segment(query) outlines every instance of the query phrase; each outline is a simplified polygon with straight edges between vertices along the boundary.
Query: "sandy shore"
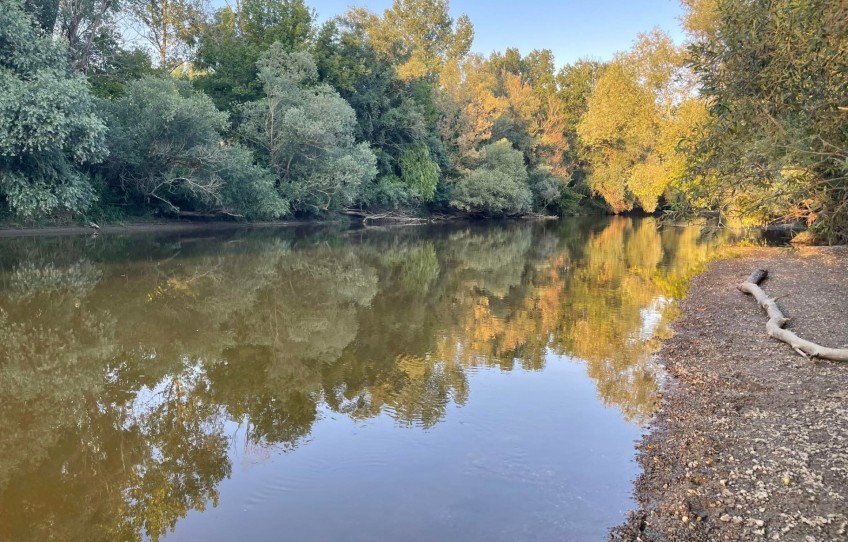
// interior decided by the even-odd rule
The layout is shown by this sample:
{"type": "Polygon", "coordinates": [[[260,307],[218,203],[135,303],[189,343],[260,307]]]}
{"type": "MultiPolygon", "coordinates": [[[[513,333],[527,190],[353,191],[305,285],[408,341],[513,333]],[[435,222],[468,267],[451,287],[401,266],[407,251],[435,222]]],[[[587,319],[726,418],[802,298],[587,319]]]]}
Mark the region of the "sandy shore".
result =
{"type": "Polygon", "coordinates": [[[848,540],[848,363],[805,360],[787,345],[765,336],[765,316],[754,300],[734,287],[758,267],[769,269],[770,277],[761,285],[791,320],[787,328],[820,344],[837,347],[848,344],[848,247],[829,248],[777,249],[750,249],[737,258],[718,261],[693,281],[673,338],[667,341],[659,355],[669,374],[652,428],[640,444],[639,461],[644,471],[636,483],[635,494],[641,508],[610,535],[611,540],[646,541],[795,540],[807,542],[848,540]]]}

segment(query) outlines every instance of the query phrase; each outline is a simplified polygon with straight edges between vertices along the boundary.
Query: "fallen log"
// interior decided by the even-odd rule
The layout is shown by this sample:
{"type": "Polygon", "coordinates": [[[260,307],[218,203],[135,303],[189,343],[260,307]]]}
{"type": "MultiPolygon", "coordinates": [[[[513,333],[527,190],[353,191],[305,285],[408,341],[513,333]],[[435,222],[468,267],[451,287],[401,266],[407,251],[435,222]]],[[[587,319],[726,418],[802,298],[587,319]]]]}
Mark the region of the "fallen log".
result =
{"type": "Polygon", "coordinates": [[[428,218],[424,217],[415,216],[402,212],[391,211],[383,213],[372,213],[357,209],[348,208],[341,211],[345,215],[356,217],[361,219],[364,226],[368,226],[369,222],[397,224],[421,224],[429,222],[428,218]]]}
{"type": "Polygon", "coordinates": [[[401,213],[387,212],[389,213],[376,214],[372,214],[364,217],[362,221],[363,225],[367,227],[369,223],[373,222],[378,223],[407,224],[422,224],[428,222],[428,218],[412,216],[401,213]]]}
{"type": "Polygon", "coordinates": [[[738,286],[739,290],[754,297],[759,304],[766,312],[769,318],[766,327],[766,331],[769,336],[788,344],[797,352],[805,358],[818,358],[839,361],[848,361],[848,349],[844,349],[825,347],[798,337],[794,332],[784,329],[789,320],[784,316],[778,307],[776,301],[768,296],[759,285],[768,275],[768,271],[763,269],[757,269],[743,282],[738,286]]]}

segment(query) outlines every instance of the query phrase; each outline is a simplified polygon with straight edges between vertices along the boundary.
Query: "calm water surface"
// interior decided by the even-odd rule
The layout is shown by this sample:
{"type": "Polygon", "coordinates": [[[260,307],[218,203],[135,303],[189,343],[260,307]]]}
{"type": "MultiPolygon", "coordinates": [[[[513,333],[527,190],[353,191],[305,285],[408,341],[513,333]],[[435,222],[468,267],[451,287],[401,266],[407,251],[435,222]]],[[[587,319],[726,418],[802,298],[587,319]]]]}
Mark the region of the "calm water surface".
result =
{"type": "Polygon", "coordinates": [[[603,540],[631,506],[631,481],[638,474],[633,445],[650,414],[656,391],[655,369],[649,362],[689,278],[728,237],[690,228],[658,228],[653,220],[622,219],[360,231],[265,229],[186,234],[0,239],[0,540],[157,540],[428,541],[603,540]]]}

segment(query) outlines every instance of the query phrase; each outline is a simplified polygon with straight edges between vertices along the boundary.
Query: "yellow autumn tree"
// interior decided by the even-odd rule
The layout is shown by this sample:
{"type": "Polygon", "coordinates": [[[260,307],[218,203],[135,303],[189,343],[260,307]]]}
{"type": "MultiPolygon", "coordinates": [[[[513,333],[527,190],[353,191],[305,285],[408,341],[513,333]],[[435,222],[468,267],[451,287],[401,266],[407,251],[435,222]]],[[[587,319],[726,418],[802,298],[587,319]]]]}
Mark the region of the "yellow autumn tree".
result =
{"type": "Polygon", "coordinates": [[[449,15],[449,0],[394,0],[392,6],[379,17],[373,14],[359,14],[359,19],[365,22],[364,27],[374,48],[391,60],[397,67],[397,75],[404,80],[420,78],[437,79],[448,61],[461,59],[469,53],[474,35],[474,30],[470,18],[464,14],[455,19],[449,15]]]}
{"type": "Polygon", "coordinates": [[[489,69],[497,77],[498,83],[496,94],[503,97],[507,106],[498,121],[494,137],[510,139],[524,153],[530,168],[542,168],[548,171],[564,185],[568,183],[572,172],[566,156],[570,147],[567,137],[568,127],[568,113],[566,105],[559,95],[553,55],[550,50],[533,50],[523,58],[516,49],[508,49],[505,54],[495,53],[491,55],[488,63],[489,69]]]}
{"type": "Polygon", "coordinates": [[[615,213],[626,211],[637,206],[648,212],[656,210],[660,199],[675,181],[682,178],[685,162],[681,146],[706,119],[706,105],[694,95],[692,77],[684,66],[684,56],[667,35],[656,30],[640,37],[631,50],[620,54],[604,69],[588,101],[588,109],[578,125],[578,135],[590,149],[591,173],[588,180],[590,188],[605,199],[615,213]]]}
{"type": "Polygon", "coordinates": [[[444,114],[439,122],[439,129],[445,141],[453,141],[456,147],[451,156],[454,168],[460,172],[468,172],[479,160],[481,146],[492,138],[492,129],[495,122],[503,112],[507,102],[494,94],[497,83],[496,78],[487,68],[487,62],[481,55],[470,55],[462,60],[453,59],[447,63],[441,77],[437,102],[444,114]]]}

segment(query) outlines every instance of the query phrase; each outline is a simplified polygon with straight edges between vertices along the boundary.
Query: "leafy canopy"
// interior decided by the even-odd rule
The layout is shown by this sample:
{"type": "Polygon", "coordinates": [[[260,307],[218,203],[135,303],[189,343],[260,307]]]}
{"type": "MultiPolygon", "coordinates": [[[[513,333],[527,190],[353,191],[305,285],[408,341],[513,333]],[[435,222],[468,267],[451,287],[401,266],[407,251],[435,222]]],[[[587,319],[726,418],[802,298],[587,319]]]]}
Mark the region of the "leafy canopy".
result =
{"type": "Polygon", "coordinates": [[[685,70],[683,57],[667,35],[656,31],[642,35],[631,50],[617,56],[615,60],[603,69],[586,103],[586,111],[576,129],[583,144],[587,146],[591,170],[587,184],[596,193],[602,196],[614,212],[622,212],[637,206],[648,212],[654,212],[672,185],[683,177],[685,160],[678,146],[705,121],[706,106],[692,94],[692,76],[685,70]]]}
{"type": "Polygon", "coordinates": [[[288,207],[274,189],[274,180],[270,172],[254,164],[252,154],[240,145],[224,143],[221,135],[228,125],[227,114],[216,109],[208,97],[192,89],[189,83],[166,77],[148,77],[130,84],[125,94],[110,105],[110,140],[112,151],[108,162],[107,177],[117,184],[116,189],[124,191],[142,205],[149,201],[159,202],[169,213],[183,210],[216,211],[256,218],[284,216],[288,207]]]}
{"type": "Polygon", "coordinates": [[[692,197],[685,202],[697,211],[713,207],[728,217],[739,217],[761,223],[776,220],[805,220],[817,236],[829,242],[848,242],[848,92],[848,4],[823,0],[751,0],[743,2],[692,0],[687,21],[696,39],[690,50],[695,71],[702,78],[703,92],[711,104],[709,124],[695,156],[694,169],[706,181],[693,187],[692,197]]]}
{"type": "Polygon", "coordinates": [[[96,114],[88,83],[83,76],[70,71],[67,48],[38,31],[33,20],[24,10],[20,0],[9,0],[0,11],[0,197],[13,212],[29,217],[60,211],[83,212],[94,199],[95,194],[83,169],[83,165],[100,161],[106,154],[105,125],[96,114]]]}
{"type": "Polygon", "coordinates": [[[474,36],[473,25],[468,16],[463,14],[456,21],[449,16],[449,0],[394,0],[392,7],[385,11],[382,18],[366,12],[360,12],[363,23],[375,48],[396,63],[399,76],[404,79],[424,78],[433,79],[437,78],[448,61],[461,59],[469,52],[474,36]]]}
{"type": "Polygon", "coordinates": [[[356,122],[355,113],[348,103],[329,86],[317,82],[318,74],[316,65],[310,54],[303,52],[287,53],[282,44],[274,44],[258,61],[259,77],[264,89],[264,97],[259,101],[247,104],[242,111],[244,120],[239,129],[242,136],[258,147],[275,174],[277,190],[283,198],[291,202],[296,212],[314,214],[342,208],[353,203],[361,185],[373,179],[376,174],[376,158],[367,143],[356,143],[354,137],[356,122]]]}
{"type": "Polygon", "coordinates": [[[238,104],[259,99],[262,94],[262,83],[258,80],[257,63],[261,54],[266,51],[275,43],[280,43],[286,51],[297,51],[306,49],[313,37],[315,13],[301,0],[242,0],[232,6],[228,5],[217,11],[199,38],[199,44],[195,64],[202,72],[195,82],[196,86],[212,97],[219,109],[231,110],[238,104]]]}

